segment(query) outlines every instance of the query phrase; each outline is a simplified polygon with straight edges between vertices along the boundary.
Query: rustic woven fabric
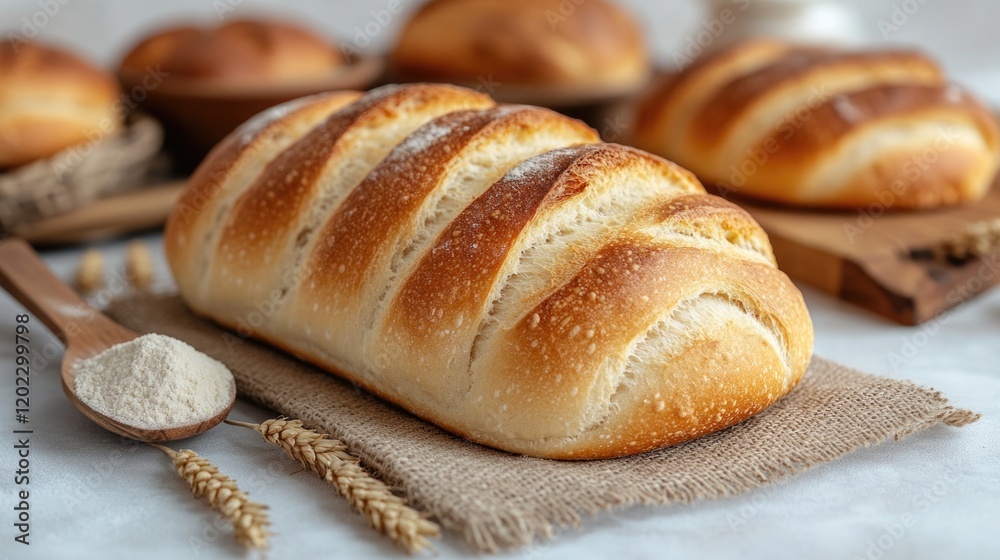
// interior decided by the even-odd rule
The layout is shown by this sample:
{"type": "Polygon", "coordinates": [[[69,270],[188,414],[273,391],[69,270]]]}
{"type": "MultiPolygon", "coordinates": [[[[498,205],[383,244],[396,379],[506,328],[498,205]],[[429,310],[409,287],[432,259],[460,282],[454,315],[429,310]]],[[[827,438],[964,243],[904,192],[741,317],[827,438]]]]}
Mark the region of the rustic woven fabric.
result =
{"type": "Polygon", "coordinates": [[[908,435],[941,422],[958,427],[976,420],[979,415],[949,406],[941,394],[909,383],[861,373],[821,358],[815,357],[801,384],[788,396],[758,416],[726,430],[683,444],[627,458],[584,462],[564,462],[511,455],[459,439],[343,381],[263,345],[243,339],[193,315],[176,296],[162,297],[143,295],[112,303],[107,312],[125,325],[141,333],[154,331],[179,338],[230,366],[242,396],[338,437],[415,506],[429,513],[446,528],[458,532],[476,551],[489,551],[529,544],[534,538],[551,536],[555,528],[578,524],[584,515],[635,504],[662,504],[732,496],[803,471],[860,448],[908,435]]]}
{"type": "Polygon", "coordinates": [[[162,144],[162,128],[153,118],[136,114],[127,127],[114,134],[91,143],[71,147],[51,157],[0,173],[0,231],[14,231],[18,225],[70,211],[98,198],[140,186],[142,181],[162,144]]]}

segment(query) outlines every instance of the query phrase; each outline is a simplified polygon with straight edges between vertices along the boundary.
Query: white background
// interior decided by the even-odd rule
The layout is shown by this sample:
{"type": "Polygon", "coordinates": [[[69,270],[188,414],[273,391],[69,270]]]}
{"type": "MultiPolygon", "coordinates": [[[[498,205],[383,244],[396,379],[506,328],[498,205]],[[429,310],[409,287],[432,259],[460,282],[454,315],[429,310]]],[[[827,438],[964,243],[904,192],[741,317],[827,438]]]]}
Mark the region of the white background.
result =
{"type": "MultiPolygon", "coordinates": [[[[918,329],[898,326],[803,287],[816,327],[816,352],[870,372],[916,381],[943,391],[956,403],[985,414],[982,421],[960,430],[938,427],[904,441],[862,451],[783,483],[735,499],[601,516],[580,530],[569,529],[556,541],[510,555],[535,558],[625,557],[666,558],[1000,558],[997,538],[1000,485],[1000,290],[974,301],[942,320],[918,329]]],[[[227,558],[244,556],[226,532],[211,529],[212,516],[188,494],[158,451],[124,442],[90,424],[68,404],[59,387],[56,362],[34,373],[32,388],[32,547],[12,544],[13,458],[10,435],[0,439],[0,558],[227,558]]],[[[253,497],[271,505],[275,532],[270,558],[395,556],[397,551],[365,526],[334,492],[306,474],[286,476],[293,469],[279,453],[248,432],[223,426],[185,444],[210,457],[251,492],[253,497]]],[[[919,7],[890,41],[921,46],[939,58],[956,78],[1000,105],[1000,68],[998,62],[1000,3],[986,0],[908,0],[919,7]]],[[[41,38],[70,46],[100,62],[111,66],[134,39],[168,20],[217,18],[212,1],[63,0],[64,5],[39,31],[41,38]]],[[[248,2],[235,13],[270,12],[307,21],[316,29],[349,41],[387,3],[335,1],[248,2]]],[[[668,66],[705,17],[695,0],[657,1],[625,0],[644,21],[658,59],[668,66]]],[[[13,316],[22,309],[0,291],[0,431],[16,428],[11,417],[13,316]]],[[[0,0],[0,32],[17,31],[40,10],[37,0],[0,0]]],[[[858,2],[871,43],[883,43],[877,20],[890,17],[894,1],[858,2]]],[[[65,279],[70,277],[80,254],[75,249],[48,253],[45,258],[65,279]]],[[[468,548],[451,536],[438,543],[441,558],[468,555],[468,548]]],[[[398,16],[374,37],[373,48],[385,49],[403,16],[398,16]]],[[[272,414],[242,403],[234,410],[234,418],[259,421],[272,414]]],[[[34,320],[32,344],[39,348],[59,344],[34,320]]],[[[109,270],[120,268],[121,243],[105,244],[109,270]]],[[[158,261],[160,282],[170,282],[162,261],[158,261]]],[[[159,236],[145,238],[159,252],[159,236]]]]}

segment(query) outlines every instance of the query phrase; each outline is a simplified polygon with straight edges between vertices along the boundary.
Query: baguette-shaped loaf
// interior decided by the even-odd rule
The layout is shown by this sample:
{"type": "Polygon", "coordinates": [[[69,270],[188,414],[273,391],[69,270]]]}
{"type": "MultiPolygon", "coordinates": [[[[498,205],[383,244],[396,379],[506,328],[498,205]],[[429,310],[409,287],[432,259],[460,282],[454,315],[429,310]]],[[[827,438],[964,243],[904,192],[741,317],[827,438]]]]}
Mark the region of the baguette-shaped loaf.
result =
{"type": "Polygon", "coordinates": [[[914,52],[845,52],[822,48],[798,47],[764,40],[741,44],[696,61],[678,75],[668,77],[641,102],[634,129],[634,144],[684,165],[704,181],[744,195],[802,206],[845,208],[876,206],[880,208],[921,208],[951,205],[978,199],[988,190],[1000,164],[1000,136],[993,116],[969,94],[948,83],[934,62],[914,52]]]}
{"type": "Polygon", "coordinates": [[[351,381],[458,435],[505,450],[544,457],[578,459],[622,456],[685,441],[744,420],[776,401],[798,383],[812,352],[812,327],[800,294],[775,264],[766,235],[744,210],[706,193],[690,173],[664,160],[632,148],[598,143],[597,133],[581,123],[543,108],[497,104],[474,91],[443,85],[386,86],[365,95],[331,94],[301,100],[268,111],[232,134],[204,163],[167,223],[166,252],[184,298],[194,310],[246,335],[270,342],[351,381]]]}

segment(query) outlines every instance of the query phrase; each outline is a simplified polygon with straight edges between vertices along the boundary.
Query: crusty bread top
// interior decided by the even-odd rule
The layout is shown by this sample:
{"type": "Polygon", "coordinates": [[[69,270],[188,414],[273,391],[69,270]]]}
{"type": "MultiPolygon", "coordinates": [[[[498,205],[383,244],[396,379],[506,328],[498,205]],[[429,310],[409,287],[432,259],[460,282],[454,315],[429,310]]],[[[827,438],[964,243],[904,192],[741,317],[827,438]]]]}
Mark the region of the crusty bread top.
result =
{"type": "Polygon", "coordinates": [[[147,67],[158,67],[162,72],[189,79],[234,85],[284,84],[313,81],[327,77],[345,61],[337,48],[310,31],[298,25],[269,19],[265,21],[251,20],[236,20],[215,28],[181,26],[163,30],[148,37],[131,49],[121,62],[122,70],[135,73],[145,72],[147,67]]]}
{"type": "Polygon", "coordinates": [[[573,2],[558,0],[433,0],[421,7],[403,29],[390,58],[395,72],[408,78],[475,84],[480,78],[505,84],[533,85],[576,84],[583,86],[639,85],[647,78],[648,62],[641,28],[631,16],[619,7],[604,0],[573,2]]]}

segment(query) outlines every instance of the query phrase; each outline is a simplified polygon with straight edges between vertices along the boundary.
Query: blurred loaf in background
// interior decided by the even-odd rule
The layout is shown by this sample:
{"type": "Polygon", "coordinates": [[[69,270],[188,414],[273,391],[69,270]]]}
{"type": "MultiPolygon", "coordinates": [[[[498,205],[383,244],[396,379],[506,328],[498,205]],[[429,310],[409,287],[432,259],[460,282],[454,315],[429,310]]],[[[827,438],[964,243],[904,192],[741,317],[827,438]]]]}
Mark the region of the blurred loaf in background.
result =
{"type": "Polygon", "coordinates": [[[114,77],[75,55],[61,49],[33,42],[2,41],[0,45],[0,168],[14,168],[55,154],[67,148],[116,131],[122,124],[122,108],[117,102],[120,92],[114,77]]]}
{"type": "Polygon", "coordinates": [[[480,88],[500,99],[508,101],[537,101],[518,98],[525,86],[561,88],[567,97],[591,97],[612,96],[632,92],[646,83],[649,73],[649,59],[641,26],[628,12],[614,3],[601,0],[574,3],[557,0],[432,0],[422,6],[404,26],[390,56],[389,65],[394,79],[405,81],[440,81],[480,88]]]}
{"type": "Polygon", "coordinates": [[[190,172],[218,142],[243,122],[267,108],[295,98],[331,90],[364,89],[371,86],[381,72],[381,64],[374,59],[349,55],[339,43],[305,26],[275,18],[262,16],[254,19],[245,18],[214,26],[182,25],[163,28],[142,38],[122,57],[118,70],[119,78],[129,91],[142,91],[140,107],[159,118],[166,131],[168,148],[175,157],[178,171],[190,172]]]}
{"type": "Polygon", "coordinates": [[[851,208],[877,204],[893,208],[931,208],[977,201],[987,193],[1000,163],[1000,137],[994,117],[975,97],[949,82],[935,62],[915,51],[849,51],[826,47],[799,46],[771,40],[754,40],[702,57],[678,74],[666,76],[641,103],[634,122],[634,144],[692,169],[701,179],[733,193],[799,206],[830,208],[851,208]]]}
{"type": "Polygon", "coordinates": [[[181,78],[195,82],[238,88],[247,88],[318,81],[328,77],[345,62],[340,50],[328,41],[300,26],[270,19],[268,20],[237,20],[215,28],[184,25],[159,31],[143,40],[126,54],[120,65],[122,72],[142,74],[150,67],[157,67],[175,80],[181,78]]]}

